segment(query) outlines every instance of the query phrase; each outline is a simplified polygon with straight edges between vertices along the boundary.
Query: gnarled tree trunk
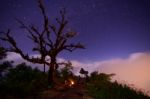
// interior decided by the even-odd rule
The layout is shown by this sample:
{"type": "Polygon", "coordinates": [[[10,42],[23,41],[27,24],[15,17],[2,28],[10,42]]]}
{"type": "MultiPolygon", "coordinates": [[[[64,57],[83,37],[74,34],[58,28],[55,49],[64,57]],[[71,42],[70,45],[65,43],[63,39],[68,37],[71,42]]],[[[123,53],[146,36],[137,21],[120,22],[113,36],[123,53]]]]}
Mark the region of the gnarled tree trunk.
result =
{"type": "Polygon", "coordinates": [[[54,84],[54,71],[56,62],[56,58],[52,59],[51,60],[51,61],[48,73],[48,84],[51,86],[55,85],[54,84]]]}

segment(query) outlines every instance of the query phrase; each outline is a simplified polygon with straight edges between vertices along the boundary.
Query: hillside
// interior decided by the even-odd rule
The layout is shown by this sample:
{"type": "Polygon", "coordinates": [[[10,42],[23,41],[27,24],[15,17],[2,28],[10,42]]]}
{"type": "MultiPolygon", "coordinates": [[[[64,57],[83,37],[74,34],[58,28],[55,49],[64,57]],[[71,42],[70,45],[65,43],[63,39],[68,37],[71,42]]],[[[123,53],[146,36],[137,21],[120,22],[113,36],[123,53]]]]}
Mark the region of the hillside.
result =
{"type": "Polygon", "coordinates": [[[52,88],[52,86],[48,86],[47,79],[47,73],[44,73],[37,69],[32,69],[31,66],[28,66],[24,63],[16,65],[18,66],[13,66],[12,63],[8,62],[4,62],[4,63],[0,65],[1,74],[0,79],[0,99],[150,99],[150,97],[143,92],[139,90],[135,90],[124,84],[119,84],[116,80],[115,82],[111,82],[111,77],[115,75],[113,74],[109,74],[94,72],[89,75],[91,76],[87,76],[87,72],[85,73],[80,71],[80,73],[84,75],[85,76],[83,79],[82,77],[73,75],[67,67],[66,69],[66,67],[59,71],[55,71],[55,84],[52,88]]]}

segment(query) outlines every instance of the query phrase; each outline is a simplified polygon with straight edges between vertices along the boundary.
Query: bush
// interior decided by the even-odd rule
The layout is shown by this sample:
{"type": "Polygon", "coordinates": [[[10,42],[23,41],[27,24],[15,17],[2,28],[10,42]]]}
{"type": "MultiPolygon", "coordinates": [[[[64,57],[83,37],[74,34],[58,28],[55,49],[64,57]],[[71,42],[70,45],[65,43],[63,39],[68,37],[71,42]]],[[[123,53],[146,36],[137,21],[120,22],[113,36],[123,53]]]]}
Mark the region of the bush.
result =
{"type": "Polygon", "coordinates": [[[95,99],[150,99],[150,97],[146,96],[143,92],[139,91],[137,91],[124,84],[123,86],[123,84],[119,84],[119,83],[115,81],[116,82],[111,82],[110,79],[111,81],[111,76],[113,76],[113,74],[108,74],[100,73],[100,74],[97,72],[93,72],[90,77],[90,81],[88,82],[86,86],[88,90],[89,95],[90,95],[95,99]]]}
{"type": "Polygon", "coordinates": [[[35,95],[43,90],[45,90],[47,86],[47,77],[46,79],[47,74],[45,74],[37,69],[38,68],[32,69],[31,66],[28,66],[24,63],[18,65],[14,68],[12,68],[8,70],[7,75],[6,73],[2,79],[1,78],[0,84],[0,88],[1,98],[3,94],[3,96],[8,96],[23,97],[35,95]]]}

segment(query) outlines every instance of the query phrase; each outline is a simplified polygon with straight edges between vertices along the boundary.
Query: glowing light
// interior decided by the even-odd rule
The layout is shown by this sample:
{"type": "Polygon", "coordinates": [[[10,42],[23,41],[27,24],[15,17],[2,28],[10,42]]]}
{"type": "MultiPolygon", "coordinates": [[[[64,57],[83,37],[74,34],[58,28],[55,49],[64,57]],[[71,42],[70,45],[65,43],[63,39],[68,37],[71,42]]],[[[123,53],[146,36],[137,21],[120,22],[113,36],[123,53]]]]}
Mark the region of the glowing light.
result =
{"type": "Polygon", "coordinates": [[[72,79],[71,81],[71,85],[74,85],[74,81],[72,79]]]}
{"type": "Polygon", "coordinates": [[[74,80],[70,79],[66,80],[65,79],[65,83],[66,85],[71,87],[72,86],[75,84],[74,80]]]}

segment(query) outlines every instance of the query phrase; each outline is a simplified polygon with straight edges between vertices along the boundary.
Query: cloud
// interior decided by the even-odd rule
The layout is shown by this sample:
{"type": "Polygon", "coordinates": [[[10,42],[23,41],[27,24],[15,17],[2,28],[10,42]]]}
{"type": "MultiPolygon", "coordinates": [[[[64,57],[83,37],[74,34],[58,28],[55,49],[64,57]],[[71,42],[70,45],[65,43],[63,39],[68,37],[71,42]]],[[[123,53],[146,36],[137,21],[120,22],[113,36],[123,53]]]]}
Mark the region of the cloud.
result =
{"type": "Polygon", "coordinates": [[[122,83],[131,84],[135,87],[139,89],[144,89],[146,91],[150,91],[150,53],[133,53],[135,54],[131,54],[128,58],[125,59],[121,58],[112,59],[103,61],[97,61],[95,62],[82,65],[83,67],[84,65],[86,69],[90,71],[95,71],[95,70],[100,72],[109,73],[115,73],[116,75],[113,79],[117,80],[122,83]]]}
{"type": "MultiPolygon", "coordinates": [[[[75,74],[79,74],[79,71],[81,67],[90,72],[95,71],[97,71],[107,73],[114,73],[117,75],[112,79],[117,80],[122,83],[133,84],[134,84],[135,87],[139,89],[141,88],[147,91],[150,91],[150,53],[142,52],[140,53],[134,53],[130,55],[126,58],[118,58],[101,61],[97,61],[88,63],[81,62],[76,60],[71,60],[72,63],[74,67],[74,72],[75,74]]],[[[9,53],[8,56],[9,57],[5,60],[14,60],[18,62],[18,63],[23,62],[23,61],[19,55],[13,53],[9,53]]],[[[58,60],[59,62],[66,61],[66,60],[62,58],[58,58],[58,60]]],[[[39,65],[38,65],[41,70],[43,69],[43,66],[39,65]]],[[[34,55],[32,56],[36,56],[38,55],[34,55]]],[[[28,62],[28,64],[32,64],[30,63],[28,62]]],[[[37,64],[36,65],[37,67],[37,64]]]]}
{"type": "MultiPolygon", "coordinates": [[[[31,65],[34,69],[36,67],[40,69],[41,70],[43,70],[43,66],[39,64],[35,64],[25,61],[27,60],[22,59],[20,55],[12,52],[8,52],[7,55],[7,57],[2,61],[14,61],[14,65],[19,64],[24,62],[28,65],[31,65]]],[[[29,55],[35,57],[40,56],[36,54],[32,54],[34,55],[29,55]]]]}
{"type": "Polygon", "coordinates": [[[103,64],[99,65],[98,67],[97,65],[97,70],[108,73],[114,73],[117,75],[113,78],[116,79],[121,82],[125,82],[129,84],[134,84],[135,87],[140,88],[147,90],[150,90],[150,53],[134,53],[136,54],[131,54],[128,58],[124,59],[114,59],[103,62],[103,64]]]}

